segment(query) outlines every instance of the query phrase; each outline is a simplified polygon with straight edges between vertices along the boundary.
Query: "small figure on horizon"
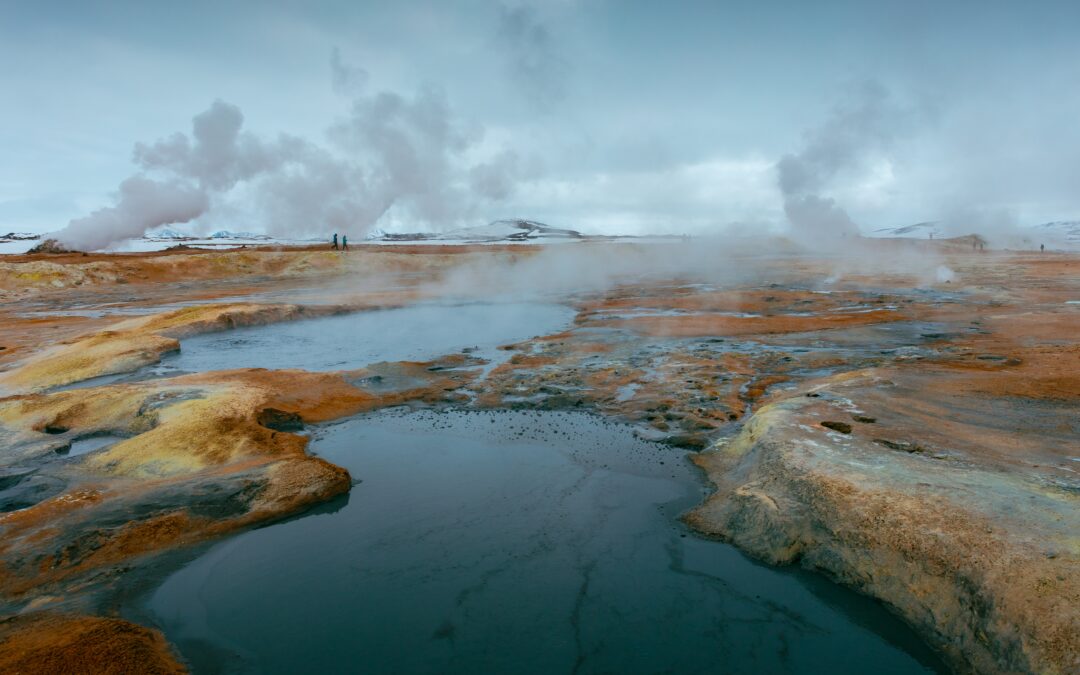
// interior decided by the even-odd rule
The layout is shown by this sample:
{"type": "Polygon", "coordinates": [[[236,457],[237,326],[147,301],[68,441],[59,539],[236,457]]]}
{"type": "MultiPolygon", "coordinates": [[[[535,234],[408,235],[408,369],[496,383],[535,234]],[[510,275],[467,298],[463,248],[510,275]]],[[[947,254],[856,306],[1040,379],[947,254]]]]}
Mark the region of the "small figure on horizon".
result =
{"type": "Polygon", "coordinates": [[[1040,244],[1040,250],[1041,252],[1045,252],[1045,246],[1044,244],[1040,244]]]}
{"type": "Polygon", "coordinates": [[[342,250],[348,250],[347,235],[343,235],[342,238],[342,250]]]}
{"type": "Polygon", "coordinates": [[[332,246],[332,250],[337,250],[339,249],[338,242],[338,237],[337,233],[333,233],[332,246]]]}

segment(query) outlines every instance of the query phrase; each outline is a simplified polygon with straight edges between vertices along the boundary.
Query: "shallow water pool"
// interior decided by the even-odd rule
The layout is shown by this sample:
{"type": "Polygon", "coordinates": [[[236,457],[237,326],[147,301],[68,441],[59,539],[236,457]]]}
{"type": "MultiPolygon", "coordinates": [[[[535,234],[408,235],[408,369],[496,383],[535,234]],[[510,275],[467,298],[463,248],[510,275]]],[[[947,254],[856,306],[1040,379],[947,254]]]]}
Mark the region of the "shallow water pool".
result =
{"type": "Polygon", "coordinates": [[[676,520],[679,513],[701,500],[705,488],[681,451],[637,439],[631,428],[580,412],[448,412],[395,410],[362,416],[314,430],[313,452],[349,469],[357,483],[349,496],[296,519],[242,534],[213,547],[165,580],[134,612],[157,623],[198,673],[229,672],[502,673],[714,673],[718,672],[797,673],[918,673],[940,671],[941,665],[913,633],[875,603],[804,572],[771,568],[753,563],[729,546],[697,538],[676,520]]]}
{"type": "Polygon", "coordinates": [[[399,308],[358,312],[335,316],[239,329],[196,336],[183,340],[180,353],[163,358],[163,366],[189,372],[252,367],[275,368],[298,368],[317,371],[356,369],[374,362],[424,360],[469,349],[482,358],[498,358],[506,353],[497,351],[498,346],[558,331],[570,325],[575,315],[573,308],[556,304],[528,303],[422,304],[399,308]]]}
{"type": "Polygon", "coordinates": [[[465,350],[491,362],[491,368],[512,354],[496,348],[533,337],[555,333],[571,326],[577,312],[572,307],[553,303],[531,302],[507,302],[503,303],[424,303],[398,308],[362,311],[338,315],[240,328],[182,338],[180,352],[167,355],[160,362],[131,373],[104,376],[54,388],[58,391],[195,372],[242,368],[299,369],[314,371],[352,370],[380,361],[427,360],[465,350]]]}

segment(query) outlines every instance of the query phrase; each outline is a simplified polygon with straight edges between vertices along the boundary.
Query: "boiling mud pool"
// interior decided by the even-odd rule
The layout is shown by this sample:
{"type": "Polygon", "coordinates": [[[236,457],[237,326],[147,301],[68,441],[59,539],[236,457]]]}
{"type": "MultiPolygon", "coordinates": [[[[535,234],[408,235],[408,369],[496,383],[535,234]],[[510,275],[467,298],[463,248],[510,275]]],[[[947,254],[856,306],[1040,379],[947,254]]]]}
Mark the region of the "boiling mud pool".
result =
{"type": "Polygon", "coordinates": [[[130,612],[158,624],[197,672],[530,673],[750,673],[918,673],[940,671],[940,664],[909,630],[874,603],[808,573],[770,568],[749,561],[730,546],[697,538],[676,520],[679,513],[701,500],[705,487],[681,451],[640,440],[629,428],[582,413],[393,411],[364,416],[314,431],[313,452],[349,469],[357,483],[348,497],[296,519],[245,533],[215,546],[171,576],[130,612]]]}

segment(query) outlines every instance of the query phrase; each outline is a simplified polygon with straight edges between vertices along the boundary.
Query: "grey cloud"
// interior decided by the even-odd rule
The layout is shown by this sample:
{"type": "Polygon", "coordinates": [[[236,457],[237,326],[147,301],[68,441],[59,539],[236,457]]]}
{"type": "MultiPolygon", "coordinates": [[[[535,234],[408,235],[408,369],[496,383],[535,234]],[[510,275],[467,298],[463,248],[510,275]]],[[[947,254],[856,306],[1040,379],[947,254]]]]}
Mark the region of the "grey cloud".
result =
{"type": "Polygon", "coordinates": [[[473,191],[490,199],[497,201],[505,200],[511,196],[518,181],[524,174],[525,169],[519,155],[515,152],[507,150],[501,153],[490,161],[476,165],[470,171],[469,180],[473,191]]]}
{"type": "Polygon", "coordinates": [[[498,40],[507,55],[509,72],[518,88],[528,97],[530,103],[547,108],[565,97],[566,77],[569,70],[569,62],[561,55],[549,29],[540,20],[533,9],[527,6],[509,7],[503,5],[500,9],[498,40]]]}
{"type": "Polygon", "coordinates": [[[332,51],[331,58],[331,85],[334,92],[339,95],[350,96],[360,95],[367,83],[369,75],[366,70],[349,64],[343,61],[339,48],[335,47],[332,51]]]}

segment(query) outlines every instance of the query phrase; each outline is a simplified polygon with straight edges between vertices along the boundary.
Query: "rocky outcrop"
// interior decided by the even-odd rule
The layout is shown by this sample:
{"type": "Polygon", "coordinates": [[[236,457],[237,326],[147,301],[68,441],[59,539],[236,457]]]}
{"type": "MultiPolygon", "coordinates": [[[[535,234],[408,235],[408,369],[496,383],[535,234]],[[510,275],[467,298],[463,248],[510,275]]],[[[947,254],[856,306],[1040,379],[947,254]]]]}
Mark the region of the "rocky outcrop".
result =
{"type": "Polygon", "coordinates": [[[67,248],[57,240],[50,238],[33,247],[27,251],[27,255],[44,254],[66,254],[78,252],[67,248]]]}
{"type": "Polygon", "coordinates": [[[1080,668],[1080,514],[1080,495],[1055,481],[1050,471],[1006,471],[985,461],[971,461],[980,454],[977,445],[966,451],[964,439],[956,437],[945,447],[895,408],[883,423],[853,423],[851,433],[840,433],[820,423],[841,416],[867,418],[859,404],[862,392],[896,385],[879,374],[865,373],[817,388],[813,397],[796,395],[758,410],[735,438],[718,443],[695,458],[718,489],[708,500],[685,517],[696,528],[729,541],[771,564],[799,563],[884,601],[941,649],[960,670],[983,673],[1071,673],[1080,668]],[[915,439],[906,446],[877,443],[882,435],[915,439]]]}

